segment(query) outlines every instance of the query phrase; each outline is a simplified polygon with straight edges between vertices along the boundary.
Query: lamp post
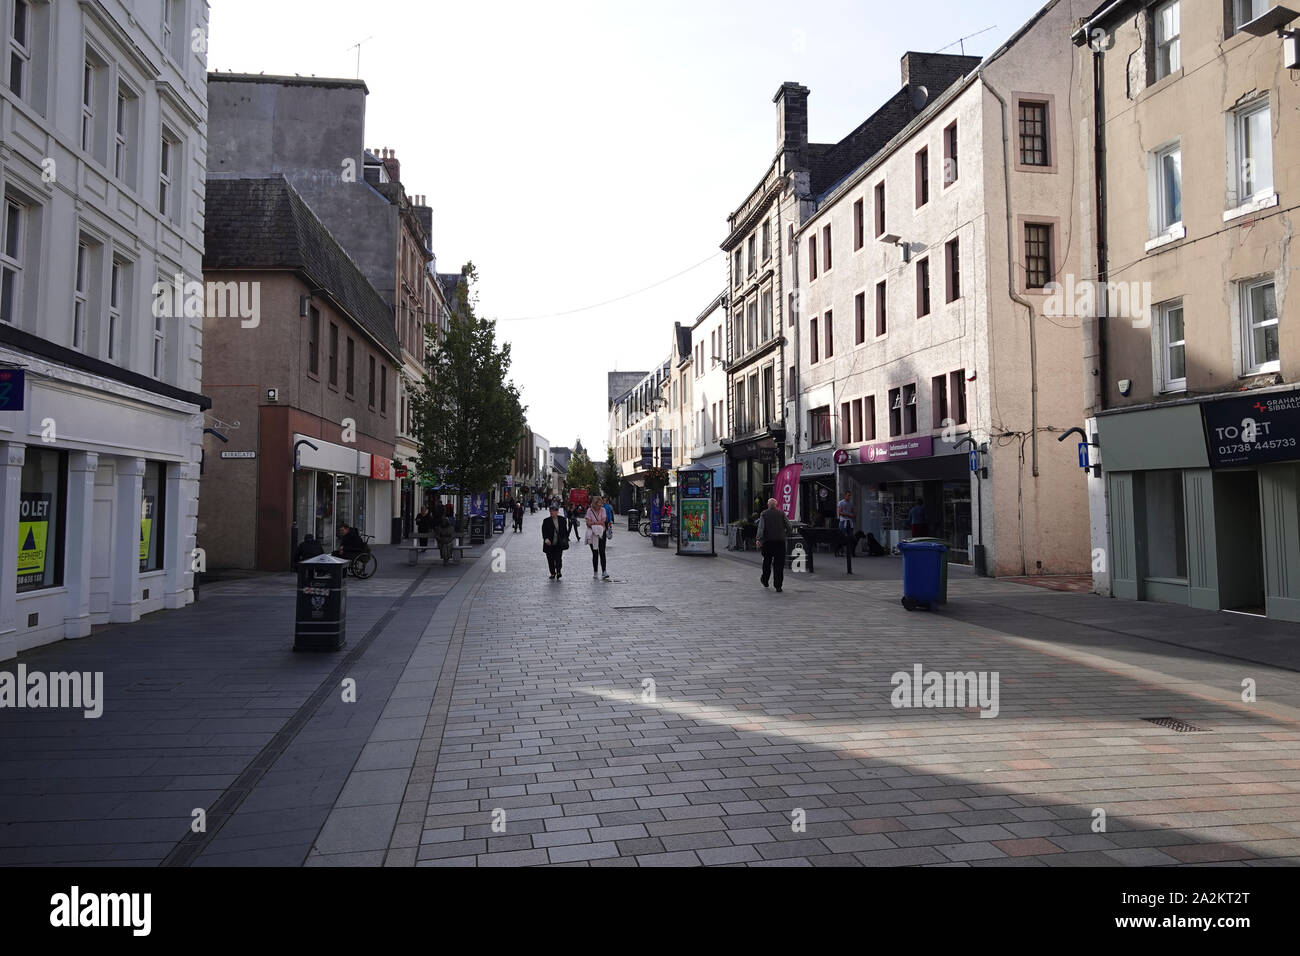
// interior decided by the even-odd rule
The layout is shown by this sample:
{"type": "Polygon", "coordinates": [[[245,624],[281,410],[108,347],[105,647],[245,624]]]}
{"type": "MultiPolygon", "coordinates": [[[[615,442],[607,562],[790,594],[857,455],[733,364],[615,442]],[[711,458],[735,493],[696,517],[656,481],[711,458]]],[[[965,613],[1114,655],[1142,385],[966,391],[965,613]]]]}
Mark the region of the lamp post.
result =
{"type": "MultiPolygon", "coordinates": [[[[307,439],[300,439],[294,443],[292,451],[292,467],[294,488],[291,492],[291,499],[296,490],[296,474],[300,470],[299,453],[300,446],[305,445],[314,450],[319,450],[317,445],[307,439]]],[[[291,530],[291,555],[290,564],[292,569],[293,557],[296,553],[296,549],[298,541],[298,525],[296,503],[294,503],[292,510],[293,516],[291,530]]]]}

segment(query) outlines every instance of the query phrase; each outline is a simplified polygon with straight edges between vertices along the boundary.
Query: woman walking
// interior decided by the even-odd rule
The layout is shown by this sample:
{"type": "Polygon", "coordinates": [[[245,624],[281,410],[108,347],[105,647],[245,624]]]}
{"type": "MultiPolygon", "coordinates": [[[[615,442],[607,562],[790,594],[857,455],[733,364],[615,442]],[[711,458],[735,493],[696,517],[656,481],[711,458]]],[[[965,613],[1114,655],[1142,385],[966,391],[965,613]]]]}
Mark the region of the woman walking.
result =
{"type": "Polygon", "coordinates": [[[603,580],[611,580],[606,568],[606,542],[607,516],[601,496],[595,496],[592,501],[585,518],[587,528],[586,543],[592,549],[593,581],[603,575],[603,580]]]}

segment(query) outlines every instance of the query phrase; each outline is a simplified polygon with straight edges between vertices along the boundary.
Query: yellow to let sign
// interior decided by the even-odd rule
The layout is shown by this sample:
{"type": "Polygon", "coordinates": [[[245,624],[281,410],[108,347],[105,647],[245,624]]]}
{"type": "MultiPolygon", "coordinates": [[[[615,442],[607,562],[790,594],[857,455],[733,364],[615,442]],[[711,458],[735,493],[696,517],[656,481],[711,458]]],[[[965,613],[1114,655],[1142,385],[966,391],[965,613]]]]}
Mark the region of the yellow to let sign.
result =
{"type": "Polygon", "coordinates": [[[142,501],[141,518],[141,530],[139,550],[139,559],[142,563],[147,562],[149,556],[154,506],[154,497],[144,497],[142,501]]]}
{"type": "Polygon", "coordinates": [[[45,569],[46,547],[49,525],[48,521],[25,521],[19,523],[19,538],[18,575],[43,575],[45,569]]]}

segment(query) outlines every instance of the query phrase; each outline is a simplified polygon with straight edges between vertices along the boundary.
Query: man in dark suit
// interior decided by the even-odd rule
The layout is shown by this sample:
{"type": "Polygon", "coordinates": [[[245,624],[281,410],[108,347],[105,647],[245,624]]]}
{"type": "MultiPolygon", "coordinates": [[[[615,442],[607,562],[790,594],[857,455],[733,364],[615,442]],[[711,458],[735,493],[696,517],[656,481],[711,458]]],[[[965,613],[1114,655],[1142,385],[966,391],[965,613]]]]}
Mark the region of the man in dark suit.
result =
{"type": "Polygon", "coordinates": [[[562,579],[562,565],[563,551],[569,547],[569,526],[567,520],[559,514],[559,507],[553,502],[550,507],[550,516],[542,521],[543,550],[547,557],[551,580],[562,579]]]}

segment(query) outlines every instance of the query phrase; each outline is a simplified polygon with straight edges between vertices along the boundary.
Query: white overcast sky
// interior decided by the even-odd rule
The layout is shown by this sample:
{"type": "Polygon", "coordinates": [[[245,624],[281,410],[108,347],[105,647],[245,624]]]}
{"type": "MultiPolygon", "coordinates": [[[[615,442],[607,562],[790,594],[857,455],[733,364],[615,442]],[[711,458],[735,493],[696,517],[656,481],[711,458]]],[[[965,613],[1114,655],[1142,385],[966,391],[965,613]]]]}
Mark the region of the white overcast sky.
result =
{"type": "Polygon", "coordinates": [[[368,86],[366,146],[397,149],[408,194],[425,194],[434,211],[433,241],[440,272],[455,272],[471,258],[479,269],[481,314],[500,320],[499,338],[513,343],[513,378],[522,391],[530,426],[555,445],[572,445],[576,438],[602,458],[606,441],[606,371],[650,369],[669,354],[673,322],[690,323],[726,285],[726,266],[719,250],[729,213],[758,181],[775,151],[775,92],[784,80],[810,87],[810,140],[834,143],[858,125],[900,87],[899,59],[906,50],[936,51],[967,35],[997,25],[966,43],[967,54],[989,54],[1042,6],[1041,0],[910,0],[906,3],[833,0],[684,0],[577,2],[396,0],[211,0],[210,69],[223,71],[355,77],[357,43],[361,40],[361,76],[368,86]],[[703,262],[674,280],[621,302],[560,317],[512,320],[570,312],[643,289],[703,262]]]}

